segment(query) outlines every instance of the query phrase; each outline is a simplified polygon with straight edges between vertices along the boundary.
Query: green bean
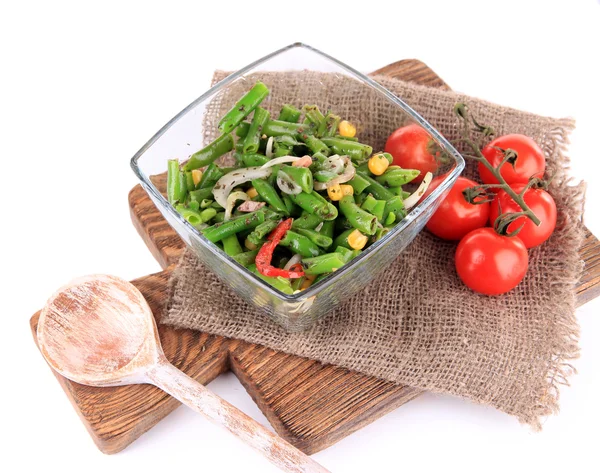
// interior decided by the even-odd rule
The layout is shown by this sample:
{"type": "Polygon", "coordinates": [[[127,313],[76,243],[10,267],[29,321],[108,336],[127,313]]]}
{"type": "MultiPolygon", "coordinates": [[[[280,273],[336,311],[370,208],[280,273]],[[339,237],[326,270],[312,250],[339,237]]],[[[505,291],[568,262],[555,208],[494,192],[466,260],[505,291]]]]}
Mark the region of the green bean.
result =
{"type": "Polygon", "coordinates": [[[258,106],[254,111],[254,115],[247,135],[244,141],[243,150],[244,154],[256,153],[259,149],[261,137],[263,133],[262,130],[265,124],[269,119],[270,115],[268,111],[258,106]]]}
{"type": "Polygon", "coordinates": [[[372,235],[375,233],[377,222],[377,217],[371,213],[367,212],[356,205],[353,196],[349,195],[345,195],[339,202],[339,209],[352,224],[357,229],[363,233],[368,235],[372,235]]]}
{"type": "Polygon", "coordinates": [[[299,277],[301,278],[296,278],[291,280],[291,286],[294,292],[299,290],[306,279],[305,277],[299,277]]]}
{"type": "Polygon", "coordinates": [[[333,172],[325,170],[320,170],[314,173],[314,177],[317,181],[322,182],[327,182],[339,176],[339,175],[333,172]]]}
{"type": "Polygon", "coordinates": [[[377,219],[381,221],[383,219],[384,213],[386,206],[386,201],[382,200],[378,200],[374,198],[370,193],[364,201],[361,206],[362,209],[366,211],[371,213],[377,217],[377,219]]]}
{"type": "Polygon", "coordinates": [[[334,221],[324,221],[319,233],[333,239],[335,223],[334,221]]]}
{"type": "Polygon", "coordinates": [[[194,190],[195,188],[195,186],[193,178],[191,171],[187,171],[189,172],[185,172],[186,189],[189,191],[194,190]]]}
{"type": "Polygon", "coordinates": [[[241,155],[243,163],[246,167],[250,167],[261,166],[267,163],[270,159],[265,156],[260,154],[244,154],[241,155]]]}
{"type": "Polygon", "coordinates": [[[393,212],[389,212],[386,218],[385,219],[384,223],[386,226],[391,225],[396,222],[396,216],[393,212]]]}
{"type": "Polygon", "coordinates": [[[318,256],[321,252],[318,246],[307,237],[291,230],[288,230],[283,238],[280,242],[279,245],[289,248],[293,252],[299,254],[304,258],[318,256]]]}
{"type": "Polygon", "coordinates": [[[334,252],[338,253],[343,256],[342,257],[345,263],[349,262],[353,257],[354,255],[352,250],[343,246],[337,246],[334,252]]]}
{"type": "Polygon", "coordinates": [[[328,276],[332,274],[331,272],[327,272],[317,276],[311,285],[314,285],[318,283],[322,280],[328,277],[328,276]]]}
{"type": "Polygon", "coordinates": [[[182,203],[185,202],[188,194],[187,181],[186,173],[182,171],[180,171],[179,176],[179,194],[178,201],[182,203]]]}
{"type": "Polygon", "coordinates": [[[290,135],[294,136],[304,132],[307,130],[307,126],[303,124],[299,124],[287,122],[279,120],[269,120],[263,128],[263,133],[268,136],[279,136],[290,135]]]}
{"type": "Polygon", "coordinates": [[[250,128],[250,123],[248,122],[242,122],[237,126],[236,131],[236,136],[243,140],[248,134],[248,132],[250,128]]]}
{"type": "Polygon", "coordinates": [[[360,206],[369,195],[372,195],[365,192],[362,193],[354,195],[356,204],[360,206]]]}
{"type": "Polygon", "coordinates": [[[232,257],[239,254],[243,252],[243,250],[239,242],[237,235],[234,234],[222,239],[223,247],[224,250],[227,255],[232,257]]]}
{"type": "Polygon", "coordinates": [[[267,96],[269,92],[268,88],[262,82],[258,81],[252,88],[252,89],[243,96],[226,114],[219,122],[218,129],[223,133],[229,133],[245,119],[263,100],[267,96]]]}
{"type": "Polygon", "coordinates": [[[167,178],[167,196],[169,203],[174,204],[179,201],[181,188],[180,173],[179,163],[177,159],[168,160],[167,178]]]}
{"type": "Polygon", "coordinates": [[[335,154],[344,155],[348,155],[353,160],[358,161],[369,157],[372,153],[372,147],[361,143],[337,138],[322,138],[322,142],[330,148],[335,154]]]}
{"type": "Polygon", "coordinates": [[[371,183],[359,174],[357,173],[352,180],[351,180],[347,183],[352,186],[355,194],[360,194],[366,190],[371,184],[371,183]]]}
{"type": "Polygon", "coordinates": [[[390,187],[396,187],[401,186],[410,182],[418,176],[420,172],[419,170],[407,169],[403,169],[398,166],[391,166],[381,175],[376,177],[375,180],[381,184],[390,187]]]}
{"type": "Polygon", "coordinates": [[[359,176],[369,182],[369,185],[367,189],[374,197],[378,199],[387,201],[394,197],[394,194],[388,189],[383,186],[375,180],[361,171],[357,171],[356,175],[359,176]]]}
{"type": "Polygon", "coordinates": [[[337,115],[330,113],[328,113],[325,118],[324,123],[325,124],[323,128],[318,130],[319,135],[323,137],[334,137],[335,133],[337,132],[338,128],[341,118],[337,115]]]}
{"type": "Polygon", "coordinates": [[[325,220],[334,220],[338,214],[336,207],[331,204],[324,199],[318,193],[313,190],[313,192],[309,194],[304,192],[294,195],[289,195],[294,203],[306,211],[314,214],[325,220]]]}
{"type": "Polygon", "coordinates": [[[293,123],[297,123],[301,115],[301,111],[292,105],[288,104],[284,104],[282,108],[279,115],[278,120],[293,123]]]}
{"type": "Polygon", "coordinates": [[[324,155],[329,156],[330,152],[329,147],[321,140],[315,137],[314,135],[306,133],[301,133],[297,136],[299,136],[300,140],[304,142],[309,149],[314,153],[320,153],[324,155]]]}
{"type": "Polygon", "coordinates": [[[214,201],[209,199],[204,199],[199,203],[200,208],[204,209],[211,206],[211,203],[212,205],[214,201]]]}
{"type": "Polygon", "coordinates": [[[200,203],[196,201],[190,201],[187,205],[187,207],[194,210],[199,211],[200,207],[200,203]]]}
{"type": "Polygon", "coordinates": [[[287,210],[287,214],[285,215],[293,215],[297,213],[301,209],[295,205],[291,199],[288,194],[283,194],[282,199],[284,203],[287,210]]]}
{"type": "Polygon", "coordinates": [[[215,184],[224,174],[223,170],[214,163],[210,163],[206,169],[203,173],[201,179],[199,183],[199,189],[210,188],[214,187],[215,184]]]}
{"type": "Polygon", "coordinates": [[[349,137],[336,134],[334,137],[338,139],[355,142],[358,142],[358,138],[356,137],[349,137]]]}
{"type": "Polygon", "coordinates": [[[289,295],[293,294],[293,290],[291,286],[290,280],[282,277],[271,277],[262,275],[256,268],[257,267],[253,264],[249,266],[248,265],[248,269],[255,274],[261,279],[285,294],[289,295]]]}
{"type": "Polygon", "coordinates": [[[274,148],[273,154],[274,158],[275,158],[292,155],[293,151],[293,147],[283,144],[274,144],[274,148]]]}
{"type": "Polygon", "coordinates": [[[176,206],[176,209],[182,216],[187,222],[194,226],[200,225],[203,221],[202,217],[198,211],[190,208],[187,208],[181,204],[176,206]]]}
{"type": "Polygon", "coordinates": [[[350,249],[352,249],[348,242],[348,237],[351,233],[355,231],[354,227],[346,230],[340,234],[334,239],[333,246],[334,247],[336,248],[340,246],[350,249]]]}
{"type": "Polygon", "coordinates": [[[280,197],[275,188],[267,181],[263,179],[254,179],[251,183],[258,193],[264,200],[266,202],[278,211],[282,213],[287,216],[289,213],[288,209],[283,201],[280,197]]]}
{"type": "Polygon", "coordinates": [[[219,137],[204,148],[192,155],[184,167],[185,172],[200,168],[214,162],[218,158],[233,149],[234,145],[232,134],[228,133],[219,137]]]}
{"type": "Polygon", "coordinates": [[[216,224],[206,229],[201,233],[210,241],[214,243],[230,235],[238,233],[243,230],[252,229],[265,221],[265,212],[260,210],[253,213],[249,213],[243,216],[221,223],[216,224]]]}
{"type": "Polygon", "coordinates": [[[391,229],[387,227],[381,226],[383,227],[378,227],[375,234],[370,238],[370,242],[373,243],[379,240],[385,236],[391,229]]]}
{"type": "Polygon", "coordinates": [[[401,186],[393,186],[395,187],[390,187],[389,189],[394,195],[398,195],[401,196],[404,200],[412,193],[403,190],[401,186]]]}
{"type": "Polygon", "coordinates": [[[341,217],[336,219],[334,223],[335,223],[335,231],[338,232],[342,232],[346,230],[350,229],[354,230],[354,227],[350,222],[345,216],[341,216],[341,217]]]}
{"type": "Polygon", "coordinates": [[[303,191],[307,193],[311,193],[313,189],[313,177],[311,172],[308,168],[293,166],[285,165],[281,167],[281,171],[286,173],[297,185],[301,187],[303,191]]]}
{"type": "Polygon", "coordinates": [[[295,219],[292,224],[292,229],[312,229],[316,228],[319,224],[323,222],[323,219],[309,212],[304,211],[300,217],[295,219]]]}
{"type": "Polygon", "coordinates": [[[378,152],[377,155],[384,157],[388,161],[389,165],[392,165],[393,163],[393,157],[390,153],[386,152],[378,152]]]}
{"type": "Polygon", "coordinates": [[[310,275],[315,275],[332,272],[340,268],[345,264],[342,256],[340,253],[333,252],[310,258],[305,258],[301,261],[305,269],[305,274],[310,275]]]}
{"type": "Polygon", "coordinates": [[[201,202],[211,197],[212,197],[212,188],[202,188],[204,189],[193,190],[195,191],[190,191],[189,194],[190,200],[194,201],[201,202]]]}
{"type": "Polygon", "coordinates": [[[297,233],[308,238],[316,245],[322,248],[328,248],[333,243],[333,239],[314,230],[308,229],[298,229],[297,233]]]}
{"type": "Polygon", "coordinates": [[[294,136],[290,135],[282,135],[284,136],[280,136],[274,137],[274,144],[278,144],[289,145],[290,147],[297,146],[305,146],[302,142],[297,140],[294,136]]]}
{"type": "Polygon", "coordinates": [[[200,212],[200,215],[202,219],[203,223],[207,223],[217,215],[217,210],[213,208],[206,208],[200,212]]]}
{"type": "Polygon", "coordinates": [[[314,129],[318,130],[321,128],[325,129],[325,118],[324,116],[316,105],[305,105],[303,108],[306,118],[314,125],[314,129]]]}
{"type": "Polygon", "coordinates": [[[267,219],[262,223],[255,228],[247,237],[248,240],[255,245],[260,245],[264,240],[269,233],[276,228],[279,223],[279,220],[271,220],[267,219]]]}
{"type": "Polygon", "coordinates": [[[403,200],[401,196],[394,196],[393,198],[387,201],[384,214],[383,219],[387,221],[387,216],[388,218],[389,213],[393,213],[396,217],[396,221],[399,221],[404,218],[406,214],[403,200]]]}
{"type": "Polygon", "coordinates": [[[241,266],[247,267],[251,265],[255,262],[256,255],[257,255],[259,250],[251,250],[253,251],[248,251],[237,254],[232,258],[237,261],[241,266]]]}
{"type": "Polygon", "coordinates": [[[213,219],[213,222],[216,223],[220,223],[224,222],[224,220],[225,212],[218,212],[213,219]]]}

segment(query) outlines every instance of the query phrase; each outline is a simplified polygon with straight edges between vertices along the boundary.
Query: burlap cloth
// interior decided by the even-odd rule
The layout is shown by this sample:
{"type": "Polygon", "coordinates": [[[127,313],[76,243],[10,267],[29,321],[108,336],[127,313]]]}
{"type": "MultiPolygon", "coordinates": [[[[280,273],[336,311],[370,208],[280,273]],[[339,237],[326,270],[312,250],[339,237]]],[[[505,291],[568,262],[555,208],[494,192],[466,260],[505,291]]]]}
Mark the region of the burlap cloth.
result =
{"type": "MultiPolygon", "coordinates": [[[[583,267],[577,252],[583,237],[582,217],[583,184],[573,185],[567,176],[568,158],[564,155],[568,135],[574,126],[573,120],[547,118],[497,105],[457,93],[429,88],[382,77],[373,78],[403,99],[449,139],[458,138],[457,121],[451,110],[457,101],[466,102],[479,121],[493,126],[498,134],[521,133],[530,136],[540,144],[546,156],[549,175],[556,173],[550,189],[558,207],[559,217],[556,231],[547,243],[530,251],[530,267],[524,281],[514,290],[504,296],[488,297],[474,293],[463,285],[456,275],[453,259],[455,244],[442,241],[424,230],[381,277],[351,299],[321,319],[307,332],[289,334],[272,321],[265,314],[242,301],[188,252],[183,257],[172,279],[172,296],[163,323],[245,340],[285,352],[322,361],[398,383],[438,393],[446,393],[493,406],[537,428],[541,428],[540,417],[558,411],[559,386],[567,383],[567,377],[574,371],[569,362],[578,355],[578,326],[575,316],[574,288],[583,267]]],[[[343,117],[357,109],[378,109],[361,123],[361,139],[379,150],[392,129],[387,129],[385,105],[373,104],[350,84],[329,90],[332,109],[343,117]]],[[[301,81],[292,73],[271,73],[260,76],[278,99],[278,104],[267,102],[274,112],[281,103],[305,104],[304,91],[327,84],[328,74],[314,73],[303,76],[301,81]]],[[[208,120],[217,120],[225,110],[217,104],[209,111],[208,120]]],[[[238,98],[249,85],[242,83],[234,93],[238,98]]],[[[218,71],[213,81],[222,80],[228,74],[218,71]]],[[[471,165],[465,174],[475,175],[471,165]]]]}

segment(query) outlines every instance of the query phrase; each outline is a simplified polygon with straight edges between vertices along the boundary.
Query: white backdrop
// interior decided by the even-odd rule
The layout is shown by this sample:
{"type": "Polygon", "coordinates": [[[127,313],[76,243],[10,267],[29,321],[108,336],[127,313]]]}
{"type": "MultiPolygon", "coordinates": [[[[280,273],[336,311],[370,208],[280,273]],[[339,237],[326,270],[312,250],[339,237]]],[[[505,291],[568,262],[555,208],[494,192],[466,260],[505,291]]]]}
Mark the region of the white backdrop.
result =
{"type": "MultiPolygon", "coordinates": [[[[127,192],[137,182],[129,168],[129,157],[172,116],[207,89],[214,68],[234,70],[275,49],[295,41],[304,41],[367,73],[398,59],[417,57],[427,63],[455,89],[499,103],[546,115],[575,117],[578,123],[571,148],[573,174],[589,182],[586,223],[600,236],[600,190],[598,138],[600,97],[597,89],[600,39],[600,4],[596,1],[504,1],[485,8],[483,2],[322,2],[263,1],[259,2],[118,2],[5,2],[0,8],[0,119],[2,226],[3,380],[4,465],[13,460],[26,467],[95,472],[166,471],[186,470],[268,472],[276,469],[225,432],[182,407],[118,456],[100,454],[34,346],[28,328],[28,320],[56,287],[79,275],[98,272],[112,273],[129,279],[160,270],[129,222],[127,192]]],[[[546,419],[542,433],[535,433],[507,415],[451,397],[425,395],[314,456],[334,472],[443,470],[480,471],[562,471],[597,471],[597,427],[600,417],[598,364],[600,360],[600,300],[579,308],[582,354],[571,387],[562,390],[560,415],[546,419]]],[[[266,420],[232,374],[211,383],[209,387],[264,424],[266,420]]]]}

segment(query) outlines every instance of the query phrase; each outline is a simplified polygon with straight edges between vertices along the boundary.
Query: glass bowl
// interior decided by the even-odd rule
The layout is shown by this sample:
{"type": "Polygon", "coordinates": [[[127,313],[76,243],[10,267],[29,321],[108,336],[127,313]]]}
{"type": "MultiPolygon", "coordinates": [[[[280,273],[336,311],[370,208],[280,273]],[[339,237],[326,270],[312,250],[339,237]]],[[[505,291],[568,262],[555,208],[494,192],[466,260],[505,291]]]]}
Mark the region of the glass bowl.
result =
{"type": "Polygon", "coordinates": [[[373,80],[339,61],[305,44],[295,43],[266,56],[222,80],[175,116],[139,150],[131,160],[131,165],[141,184],[164,217],[202,262],[247,302],[264,310],[279,324],[289,331],[305,330],[318,319],[362,289],[396,259],[424,226],[464,168],[464,160],[452,146],[428,123],[399,98],[373,80]],[[357,125],[359,141],[373,146],[374,151],[383,149],[387,136],[398,127],[414,122],[425,128],[445,153],[449,161],[437,171],[445,176],[443,182],[384,237],[369,247],[357,257],[323,280],[294,295],[286,295],[260,279],[228,256],[218,247],[206,239],[170,205],[155,183],[161,181],[150,177],[166,173],[168,159],[178,158],[182,161],[214,139],[218,132],[216,125],[219,119],[260,78],[272,91],[261,105],[275,116],[284,102],[296,105],[315,104],[322,110],[330,110],[357,125]]]}

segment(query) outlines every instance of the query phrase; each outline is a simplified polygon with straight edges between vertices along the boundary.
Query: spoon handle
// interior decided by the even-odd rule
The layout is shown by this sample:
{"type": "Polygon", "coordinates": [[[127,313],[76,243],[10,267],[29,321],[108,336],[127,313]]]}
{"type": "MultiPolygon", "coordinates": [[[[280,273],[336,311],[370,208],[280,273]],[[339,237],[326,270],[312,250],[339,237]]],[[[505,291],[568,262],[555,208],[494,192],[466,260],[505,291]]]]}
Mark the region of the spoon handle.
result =
{"type": "Polygon", "coordinates": [[[330,472],[308,456],[281,438],[276,435],[235,407],[213,393],[205,387],[176,368],[165,359],[158,362],[147,374],[149,381],[183,403],[206,417],[210,420],[223,426],[247,444],[262,454],[283,471],[291,473],[328,473],[330,472]]]}

